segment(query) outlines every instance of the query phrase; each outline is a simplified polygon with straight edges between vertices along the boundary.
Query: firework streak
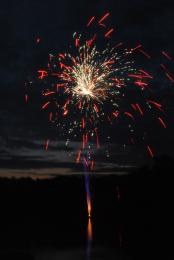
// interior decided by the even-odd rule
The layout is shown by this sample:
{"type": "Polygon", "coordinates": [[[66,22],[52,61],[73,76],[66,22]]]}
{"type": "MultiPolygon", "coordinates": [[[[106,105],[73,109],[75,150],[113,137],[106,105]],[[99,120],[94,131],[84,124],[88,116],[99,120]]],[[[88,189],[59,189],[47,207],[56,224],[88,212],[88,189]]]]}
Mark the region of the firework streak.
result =
{"type": "MultiPolygon", "coordinates": [[[[131,143],[135,143],[135,137],[134,133],[137,123],[142,124],[143,120],[148,114],[153,115],[159,127],[166,129],[167,125],[164,115],[164,110],[162,104],[157,100],[149,98],[151,89],[150,85],[153,80],[154,76],[142,68],[136,67],[134,57],[137,52],[150,61],[151,57],[144,49],[140,43],[133,48],[123,48],[124,43],[111,44],[111,37],[114,32],[113,28],[106,25],[110,13],[106,13],[101,17],[92,16],[86,24],[86,29],[89,36],[74,33],[73,38],[73,46],[69,52],[63,53],[50,54],[48,64],[45,69],[38,69],[37,74],[37,83],[42,86],[41,94],[42,98],[42,110],[47,111],[49,120],[57,126],[60,133],[65,135],[69,139],[81,139],[81,146],[77,152],[76,163],[83,162],[84,155],[86,158],[86,167],[92,171],[94,168],[94,161],[91,154],[92,148],[100,148],[100,131],[101,127],[115,124],[120,118],[124,118],[128,125],[131,143]],[[135,98],[129,98],[127,94],[131,92],[141,94],[141,101],[135,98]],[[107,48],[100,48],[99,39],[107,48]],[[98,28],[96,33],[89,31],[94,27],[98,28]],[[126,111],[125,107],[124,103],[126,103],[126,111]]],[[[172,82],[174,81],[173,77],[171,73],[163,63],[161,67],[168,79],[172,82]]],[[[149,155],[154,157],[154,151],[149,144],[148,140],[144,140],[144,144],[149,155]]],[[[162,53],[163,59],[172,60],[172,58],[167,52],[163,51],[162,53]]],[[[47,140],[45,149],[48,150],[49,140],[47,140]]],[[[28,92],[25,96],[25,100],[28,101],[28,92]]]]}

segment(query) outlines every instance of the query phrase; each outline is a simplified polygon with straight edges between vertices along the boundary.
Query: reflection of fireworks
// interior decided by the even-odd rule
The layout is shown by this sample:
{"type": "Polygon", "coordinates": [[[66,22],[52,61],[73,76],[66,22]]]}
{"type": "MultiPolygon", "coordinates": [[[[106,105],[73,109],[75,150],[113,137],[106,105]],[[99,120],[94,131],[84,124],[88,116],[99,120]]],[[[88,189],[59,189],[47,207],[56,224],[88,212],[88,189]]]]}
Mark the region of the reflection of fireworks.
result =
{"type": "MultiPolygon", "coordinates": [[[[162,128],[166,128],[167,126],[165,121],[158,112],[163,112],[162,105],[154,100],[143,98],[143,102],[136,100],[126,100],[128,109],[126,112],[121,104],[126,97],[126,91],[132,89],[137,92],[142,94],[144,90],[148,93],[149,83],[153,78],[151,74],[143,69],[136,68],[132,59],[133,52],[141,52],[148,60],[152,57],[142,49],[142,45],[139,45],[134,48],[117,52],[122,43],[112,47],[107,43],[107,47],[102,50],[98,47],[97,42],[98,36],[96,32],[86,39],[79,34],[74,33],[73,38],[75,48],[67,53],[61,53],[54,55],[50,54],[47,69],[42,69],[38,70],[38,78],[42,85],[42,93],[43,100],[42,109],[49,112],[49,120],[58,126],[58,130],[66,136],[73,138],[81,137],[82,145],[77,154],[76,161],[78,162],[82,161],[83,150],[86,150],[87,157],[86,164],[87,168],[93,169],[94,165],[94,161],[91,157],[91,148],[96,143],[97,147],[100,147],[99,138],[99,130],[101,125],[113,125],[115,120],[122,115],[128,121],[131,134],[135,127],[135,122],[137,118],[143,118],[147,113],[153,109],[157,110],[157,119],[162,128]]],[[[103,33],[103,38],[108,41],[114,30],[113,28],[108,28],[105,23],[110,13],[107,13],[97,21],[96,17],[91,17],[87,24],[88,29],[97,24],[103,33]]],[[[153,157],[154,153],[151,146],[147,141],[146,145],[149,155],[153,157]]],[[[171,73],[161,64],[168,79],[173,80],[171,73]]],[[[162,55],[169,60],[172,58],[163,50],[162,55]]],[[[47,151],[49,141],[46,141],[46,149],[47,151]]],[[[131,135],[131,143],[134,143],[134,139],[131,135]]],[[[28,101],[28,95],[24,98],[28,101]]]]}

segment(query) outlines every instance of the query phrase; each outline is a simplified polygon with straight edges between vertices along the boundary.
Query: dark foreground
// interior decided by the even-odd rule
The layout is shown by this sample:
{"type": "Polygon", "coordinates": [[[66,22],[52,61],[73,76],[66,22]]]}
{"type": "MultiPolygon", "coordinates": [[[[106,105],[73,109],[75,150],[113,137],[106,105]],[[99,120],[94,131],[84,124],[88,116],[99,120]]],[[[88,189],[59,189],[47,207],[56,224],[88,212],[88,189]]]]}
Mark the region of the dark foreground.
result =
{"type": "Polygon", "coordinates": [[[91,222],[92,226],[89,232],[86,205],[86,196],[85,191],[84,176],[61,177],[51,180],[42,180],[34,181],[30,179],[15,180],[1,179],[0,182],[0,259],[39,260],[100,259],[158,259],[162,257],[165,259],[173,259],[174,254],[172,250],[173,242],[172,224],[174,220],[172,215],[174,191],[173,186],[174,162],[168,158],[161,158],[156,161],[151,169],[145,167],[125,176],[107,175],[109,176],[95,176],[91,173],[90,178],[93,209],[91,222]]]}

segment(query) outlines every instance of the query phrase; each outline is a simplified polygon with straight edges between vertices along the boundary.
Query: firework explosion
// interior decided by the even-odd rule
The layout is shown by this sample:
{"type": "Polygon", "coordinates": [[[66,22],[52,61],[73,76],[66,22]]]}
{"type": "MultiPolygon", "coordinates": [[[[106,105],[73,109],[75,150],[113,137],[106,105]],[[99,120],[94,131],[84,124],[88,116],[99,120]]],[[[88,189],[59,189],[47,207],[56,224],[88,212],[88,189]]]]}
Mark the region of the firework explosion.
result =
{"type": "MultiPolygon", "coordinates": [[[[134,132],[135,125],[135,121],[139,122],[139,118],[142,118],[153,109],[157,112],[157,119],[159,123],[163,128],[167,127],[165,121],[161,115],[163,108],[159,102],[153,99],[143,97],[144,90],[146,93],[150,90],[149,83],[154,78],[151,74],[143,69],[136,67],[133,55],[136,51],[142,54],[148,59],[152,58],[143,49],[141,44],[134,48],[118,51],[122,45],[122,43],[115,45],[109,43],[114,30],[113,28],[108,28],[105,23],[110,14],[106,13],[103,17],[97,20],[96,17],[92,17],[88,22],[86,26],[88,30],[96,24],[102,30],[103,40],[106,44],[106,48],[103,49],[98,47],[98,37],[97,33],[93,33],[90,37],[86,37],[80,34],[74,33],[73,38],[73,44],[74,48],[70,51],[65,53],[59,53],[54,55],[50,54],[47,68],[38,70],[38,80],[42,85],[41,95],[43,99],[42,110],[46,110],[49,114],[49,121],[54,123],[58,128],[59,132],[64,134],[68,139],[81,138],[82,144],[77,153],[76,162],[84,161],[87,167],[93,170],[94,166],[94,161],[91,155],[91,148],[96,146],[98,149],[100,146],[99,133],[101,126],[113,125],[119,117],[124,117],[128,122],[130,133],[134,132]],[[127,98],[127,92],[131,89],[141,94],[143,100],[141,104],[135,99],[131,99],[127,98]],[[131,110],[125,111],[123,103],[127,102],[131,110]]],[[[160,64],[167,78],[173,82],[173,77],[164,65],[160,64]]],[[[154,153],[150,144],[146,143],[146,150],[152,158],[154,153]]],[[[166,52],[161,52],[169,61],[171,58],[166,52]]],[[[49,140],[47,140],[45,149],[48,150],[49,140]]],[[[131,143],[134,143],[134,138],[130,136],[131,143]]],[[[26,101],[28,101],[28,94],[26,94],[26,101]]]]}

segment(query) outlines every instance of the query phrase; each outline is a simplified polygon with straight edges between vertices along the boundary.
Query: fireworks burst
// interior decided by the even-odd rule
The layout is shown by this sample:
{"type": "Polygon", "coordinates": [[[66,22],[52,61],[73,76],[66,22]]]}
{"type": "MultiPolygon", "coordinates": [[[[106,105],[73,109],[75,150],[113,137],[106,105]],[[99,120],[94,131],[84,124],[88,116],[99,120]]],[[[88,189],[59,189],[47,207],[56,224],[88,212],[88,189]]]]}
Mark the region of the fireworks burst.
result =
{"type": "MultiPolygon", "coordinates": [[[[99,132],[101,125],[113,125],[116,120],[122,116],[129,120],[129,128],[132,133],[135,123],[137,117],[143,118],[146,113],[152,109],[158,110],[157,119],[162,128],[167,128],[167,124],[159,113],[164,111],[161,104],[158,101],[144,98],[142,104],[134,100],[129,101],[129,110],[126,112],[121,104],[125,100],[127,89],[131,89],[141,92],[142,96],[144,91],[149,91],[149,82],[154,78],[151,74],[143,69],[137,68],[134,63],[133,55],[136,51],[142,54],[148,59],[152,57],[142,49],[142,45],[139,45],[134,48],[117,51],[124,44],[120,43],[112,46],[109,42],[110,38],[115,29],[106,27],[105,21],[110,14],[106,13],[104,16],[97,20],[95,16],[91,17],[86,26],[88,30],[96,23],[102,31],[103,39],[107,40],[107,44],[106,48],[102,49],[98,47],[97,42],[98,37],[97,32],[88,38],[74,32],[73,39],[74,49],[66,53],[50,54],[47,68],[38,70],[38,79],[43,86],[41,93],[43,100],[42,109],[48,111],[50,122],[56,123],[59,131],[69,138],[81,138],[82,142],[81,147],[77,153],[76,162],[84,161],[83,153],[85,150],[87,155],[85,161],[86,166],[92,170],[94,167],[94,161],[91,157],[91,147],[94,146],[100,147],[99,132]]],[[[167,78],[173,81],[173,77],[163,64],[161,65],[167,78]]],[[[153,157],[154,153],[152,148],[147,142],[146,149],[150,156],[153,157]]],[[[162,55],[169,60],[172,58],[163,50],[162,55]]],[[[46,151],[48,148],[49,140],[46,141],[46,151]]],[[[130,137],[132,143],[134,143],[134,138],[130,137]]],[[[27,93],[24,100],[28,101],[27,93]]]]}
{"type": "MultiPolygon", "coordinates": [[[[79,36],[75,41],[77,55],[73,56],[69,53],[59,54],[57,59],[52,58],[48,71],[38,70],[39,74],[38,78],[42,80],[49,77],[56,77],[56,83],[51,86],[51,88],[43,91],[42,95],[47,98],[46,102],[42,105],[42,109],[46,109],[48,110],[51,105],[54,106],[53,111],[51,111],[49,117],[52,122],[54,111],[62,118],[58,123],[59,128],[63,129],[62,133],[71,134],[75,136],[81,133],[82,137],[82,148],[84,149],[92,145],[94,137],[98,148],[99,146],[98,128],[100,127],[101,122],[107,123],[113,121],[119,114],[119,100],[123,94],[121,88],[126,86],[133,81],[131,76],[135,71],[133,64],[135,63],[127,59],[126,56],[130,55],[132,51],[125,50],[123,55],[119,55],[116,53],[115,48],[107,48],[102,51],[98,51],[96,46],[86,41],[84,45],[80,46],[79,36]]],[[[79,152],[77,156],[77,161],[80,161],[79,152]]]]}

